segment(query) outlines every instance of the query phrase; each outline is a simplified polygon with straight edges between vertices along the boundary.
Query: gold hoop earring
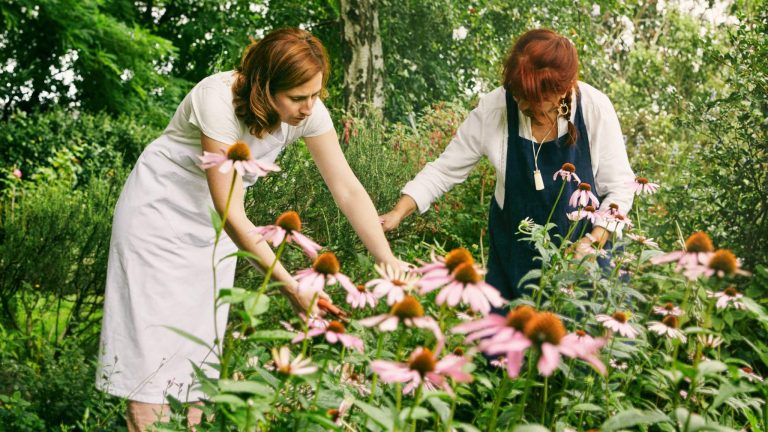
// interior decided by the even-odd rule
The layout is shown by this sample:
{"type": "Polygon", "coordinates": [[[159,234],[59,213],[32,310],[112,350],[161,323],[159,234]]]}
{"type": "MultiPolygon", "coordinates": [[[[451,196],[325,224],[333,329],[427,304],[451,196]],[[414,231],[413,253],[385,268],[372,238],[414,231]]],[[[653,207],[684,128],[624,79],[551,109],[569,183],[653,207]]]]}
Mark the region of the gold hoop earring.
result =
{"type": "Polygon", "coordinates": [[[558,115],[562,117],[566,117],[570,113],[570,109],[567,103],[565,98],[564,98],[560,100],[560,104],[557,109],[558,115]]]}

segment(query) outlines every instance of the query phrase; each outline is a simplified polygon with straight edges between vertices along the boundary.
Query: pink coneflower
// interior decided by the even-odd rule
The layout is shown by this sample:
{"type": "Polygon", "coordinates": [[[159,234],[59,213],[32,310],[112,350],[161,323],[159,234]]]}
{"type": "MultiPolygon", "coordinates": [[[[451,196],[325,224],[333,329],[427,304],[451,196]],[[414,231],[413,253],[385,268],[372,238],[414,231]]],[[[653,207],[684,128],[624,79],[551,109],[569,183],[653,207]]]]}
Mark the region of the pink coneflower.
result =
{"type": "Polygon", "coordinates": [[[642,235],[635,234],[631,233],[628,233],[627,236],[634,241],[644,246],[649,247],[656,249],[659,247],[657,242],[655,242],[652,238],[648,238],[642,235]]]}
{"type": "Polygon", "coordinates": [[[448,253],[445,257],[437,257],[432,251],[432,261],[416,270],[416,272],[421,273],[426,278],[432,279],[435,278],[445,278],[445,281],[450,280],[450,275],[460,264],[467,263],[474,264],[474,260],[469,251],[464,248],[455,248],[448,253]]]}
{"type": "Polygon", "coordinates": [[[636,177],[634,182],[629,182],[628,185],[632,186],[636,195],[647,194],[655,194],[660,186],[658,184],[649,182],[648,178],[642,177],[636,177]]]}
{"type": "Polygon", "coordinates": [[[423,307],[416,298],[410,295],[406,295],[401,301],[394,304],[388,313],[362,319],[357,322],[364,327],[377,327],[382,331],[395,331],[400,322],[410,327],[425,328],[431,328],[437,323],[430,317],[425,317],[424,311],[423,307]]]}
{"type": "Polygon", "coordinates": [[[486,347],[500,342],[509,340],[514,334],[523,331],[526,323],[537,313],[532,307],[525,305],[518,305],[505,316],[494,314],[490,314],[478,320],[457,325],[451,330],[453,333],[468,334],[463,342],[468,343],[480,339],[491,337],[491,339],[485,341],[480,345],[480,349],[484,351],[486,347]]]}
{"type": "Polygon", "coordinates": [[[500,307],[505,303],[498,290],[483,281],[481,275],[472,263],[466,262],[457,266],[446,281],[442,278],[432,278],[426,277],[419,282],[422,294],[430,292],[442,286],[435,300],[438,305],[446,304],[452,307],[460,302],[468,305],[473,311],[485,314],[490,312],[491,306],[500,307]]]}
{"type": "Polygon", "coordinates": [[[617,239],[622,237],[623,230],[625,227],[632,228],[633,224],[630,218],[623,214],[618,212],[614,214],[609,214],[605,213],[602,215],[604,220],[606,224],[606,229],[612,232],[616,233],[617,239]]]}
{"type": "Polygon", "coordinates": [[[294,242],[299,245],[308,256],[312,258],[317,257],[317,253],[322,247],[306,236],[301,233],[302,224],[297,212],[293,211],[288,211],[281,214],[276,220],[274,225],[260,226],[251,231],[262,236],[263,240],[272,243],[274,247],[278,247],[284,240],[289,243],[294,242]]]}
{"type": "Polygon", "coordinates": [[[716,307],[719,309],[724,309],[730,306],[736,309],[745,309],[746,305],[740,300],[743,296],[735,287],[731,286],[720,292],[707,292],[707,296],[710,298],[717,298],[716,307]]]}
{"type": "Polygon", "coordinates": [[[653,312],[659,315],[666,316],[670,315],[677,317],[681,316],[683,313],[681,309],[673,304],[669,302],[662,306],[653,306],[653,312]]]}
{"type": "Polygon", "coordinates": [[[708,335],[699,334],[697,337],[699,343],[704,347],[712,348],[716,348],[720,346],[723,342],[722,338],[718,336],[710,334],[708,335]]]}
{"type": "Polygon", "coordinates": [[[626,313],[617,311],[612,315],[599,314],[595,317],[598,322],[601,322],[604,327],[614,332],[617,332],[623,336],[629,338],[634,338],[639,334],[638,330],[634,329],[628,321],[629,318],[626,313]]]}
{"type": "Polygon", "coordinates": [[[429,390],[441,388],[449,394],[453,395],[450,383],[444,378],[449,377],[458,382],[464,383],[472,381],[472,376],[462,370],[464,365],[468,362],[467,358],[450,354],[438,361],[435,355],[428,348],[420,347],[411,353],[407,363],[403,363],[380,360],[376,360],[371,363],[371,369],[378,374],[383,382],[390,383],[407,383],[403,389],[403,394],[409,394],[420,384],[429,390]]]}
{"type": "Polygon", "coordinates": [[[679,322],[676,316],[668,315],[663,318],[661,322],[653,321],[648,323],[648,329],[660,336],[664,336],[671,339],[675,338],[679,340],[684,344],[687,340],[686,336],[682,331],[678,329],[679,322]]]}
{"type": "Polygon", "coordinates": [[[350,398],[344,398],[337,409],[330,409],[326,412],[331,419],[337,426],[341,426],[345,424],[344,418],[347,414],[349,410],[354,404],[354,399],[350,398]]]}
{"type": "Polygon", "coordinates": [[[12,171],[13,176],[20,180],[22,177],[22,171],[19,169],[17,168],[12,171]]]}
{"type": "Polygon", "coordinates": [[[325,286],[330,286],[339,283],[349,292],[357,289],[350,279],[345,275],[340,273],[340,265],[338,260],[333,252],[326,252],[319,255],[315,260],[312,267],[307,269],[302,270],[296,274],[295,278],[298,282],[298,290],[308,290],[311,292],[321,292],[325,286]]]}
{"type": "Polygon", "coordinates": [[[342,386],[350,388],[362,395],[370,395],[370,384],[366,379],[365,374],[356,372],[353,365],[349,363],[345,363],[343,364],[330,367],[331,375],[339,377],[340,383],[342,386]]]}
{"type": "Polygon", "coordinates": [[[591,189],[592,189],[591,185],[585,182],[581,182],[578,187],[576,191],[571,195],[569,202],[569,206],[576,208],[580,206],[585,207],[583,206],[591,205],[595,208],[599,208],[599,201],[596,196],[592,193],[591,189]]]}
{"type": "Polygon", "coordinates": [[[346,334],[346,329],[343,323],[336,321],[332,321],[325,323],[316,321],[309,326],[307,333],[299,333],[291,342],[295,344],[305,339],[323,335],[325,336],[326,341],[332,344],[340,343],[347,348],[352,348],[362,352],[364,351],[364,344],[362,339],[352,335],[346,334]]]}
{"type": "Polygon", "coordinates": [[[585,361],[594,367],[600,374],[605,375],[606,371],[605,365],[599,358],[597,354],[607,342],[605,338],[595,338],[581,329],[567,335],[563,339],[563,343],[569,346],[575,347],[577,358],[585,361]]]}
{"type": "Polygon", "coordinates": [[[585,219],[589,220],[593,224],[597,223],[600,219],[600,215],[593,206],[589,205],[574,211],[567,214],[567,218],[572,221],[576,221],[578,220],[585,219]]]}
{"type": "Polygon", "coordinates": [[[368,290],[367,290],[365,286],[361,284],[357,284],[356,287],[358,289],[351,291],[347,290],[347,295],[346,300],[349,305],[354,308],[361,309],[366,307],[366,305],[372,308],[376,306],[377,300],[378,300],[374,294],[368,290]]]}
{"type": "Polygon", "coordinates": [[[757,375],[752,368],[748,367],[741,367],[743,368],[739,368],[739,374],[744,377],[748,379],[751,382],[756,382],[754,381],[761,382],[761,384],[764,380],[761,376],[757,375]]]}
{"type": "Polygon", "coordinates": [[[373,287],[373,294],[379,299],[387,296],[387,305],[391,305],[403,299],[406,293],[414,290],[419,277],[417,274],[394,268],[386,263],[382,266],[377,264],[375,267],[381,278],[374,279],[366,283],[366,288],[373,287]]]}
{"type": "Polygon", "coordinates": [[[258,176],[265,176],[271,171],[280,171],[279,167],[272,163],[262,162],[252,158],[250,150],[247,144],[241,141],[238,141],[228,147],[226,151],[222,150],[220,154],[204,151],[202,156],[197,156],[201,161],[200,167],[205,170],[214,167],[219,166],[219,172],[224,174],[227,173],[234,167],[240,176],[244,175],[246,172],[258,176]]]}
{"type": "Polygon", "coordinates": [[[706,233],[700,231],[689,236],[685,243],[685,250],[679,251],[674,251],[661,256],[654,257],[650,260],[654,264],[661,264],[673,262],[677,263],[675,270],[679,272],[691,268],[707,264],[714,251],[714,247],[710,238],[706,233]]]}
{"type": "Polygon", "coordinates": [[[286,346],[282,346],[278,352],[277,348],[272,348],[272,355],[276,370],[285,375],[292,375],[294,376],[310,374],[317,371],[317,367],[312,365],[309,358],[304,359],[300,353],[299,355],[291,361],[290,356],[290,349],[286,346]]]}
{"type": "Polygon", "coordinates": [[[569,181],[573,180],[577,183],[581,183],[581,181],[575,172],[576,169],[574,165],[570,163],[566,163],[562,165],[561,169],[556,172],[553,176],[554,181],[559,175],[561,179],[565,181],[569,181]]]}
{"type": "Polygon", "coordinates": [[[689,279],[694,280],[703,275],[707,277],[715,276],[719,278],[736,275],[743,276],[749,276],[752,274],[746,271],[741,268],[741,262],[729,249],[719,249],[710,256],[706,265],[693,265],[687,268],[684,273],[689,279]]]}

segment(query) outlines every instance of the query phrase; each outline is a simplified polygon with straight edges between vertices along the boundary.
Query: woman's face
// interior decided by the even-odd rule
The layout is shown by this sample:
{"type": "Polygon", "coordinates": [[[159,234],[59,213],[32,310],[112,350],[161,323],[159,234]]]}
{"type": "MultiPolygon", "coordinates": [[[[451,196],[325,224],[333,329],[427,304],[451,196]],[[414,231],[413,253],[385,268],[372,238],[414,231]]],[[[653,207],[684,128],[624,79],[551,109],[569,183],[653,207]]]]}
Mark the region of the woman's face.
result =
{"type": "Polygon", "coordinates": [[[519,110],[528,117],[540,124],[546,121],[550,123],[556,118],[558,108],[560,104],[560,100],[566,95],[555,95],[546,96],[541,104],[538,108],[538,113],[534,108],[532,104],[526,100],[520,97],[515,97],[519,110]]]}
{"type": "Polygon", "coordinates": [[[280,91],[275,94],[275,107],[280,117],[281,121],[293,126],[296,126],[312,114],[314,104],[318,98],[322,88],[322,73],[318,72],[315,76],[305,83],[296,87],[284,91],[280,91]]]}

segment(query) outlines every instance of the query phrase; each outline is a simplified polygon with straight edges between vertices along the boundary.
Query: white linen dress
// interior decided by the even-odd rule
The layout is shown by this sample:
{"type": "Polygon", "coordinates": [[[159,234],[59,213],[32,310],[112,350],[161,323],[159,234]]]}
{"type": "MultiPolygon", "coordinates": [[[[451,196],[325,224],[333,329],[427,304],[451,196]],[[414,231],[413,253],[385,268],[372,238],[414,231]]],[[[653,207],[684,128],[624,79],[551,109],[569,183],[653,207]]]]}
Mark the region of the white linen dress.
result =
{"type": "MultiPolygon", "coordinates": [[[[334,128],[330,116],[324,105],[318,99],[311,116],[295,127],[283,122],[278,130],[259,139],[249,134],[248,128],[234,113],[231,88],[235,74],[230,70],[210,76],[198,83],[182,101],[165,131],[143,151],[125,184],[114,211],[100,346],[100,360],[96,383],[99,389],[116,396],[147,403],[167,403],[167,394],[186,402],[199,400],[203,395],[194,384],[192,363],[202,367],[212,376],[218,374],[205,362],[218,363],[215,355],[208,349],[168,329],[174,327],[195,336],[212,346],[215,337],[214,318],[220,337],[226,325],[228,308],[221,306],[214,317],[214,293],[211,260],[215,233],[210,220],[210,209],[214,208],[204,171],[198,167],[202,134],[227,144],[240,140],[248,144],[255,159],[273,162],[284,147],[301,137],[320,135],[334,128]]],[[[218,287],[232,287],[236,260],[228,259],[217,268],[218,287]]],[[[236,245],[223,233],[216,254],[222,257],[236,250],[236,245]]],[[[254,177],[245,176],[243,182],[246,187],[256,182],[254,177]]]]}

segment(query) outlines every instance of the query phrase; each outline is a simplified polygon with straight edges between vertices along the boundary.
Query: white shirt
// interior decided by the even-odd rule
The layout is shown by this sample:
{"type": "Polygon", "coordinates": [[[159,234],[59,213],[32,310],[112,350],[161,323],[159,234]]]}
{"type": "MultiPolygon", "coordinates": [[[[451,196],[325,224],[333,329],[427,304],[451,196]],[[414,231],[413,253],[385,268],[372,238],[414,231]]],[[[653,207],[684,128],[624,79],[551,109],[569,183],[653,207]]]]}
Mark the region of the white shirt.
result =
{"type": "MultiPolygon", "coordinates": [[[[402,193],[412,197],[421,213],[426,212],[434,201],[454,186],[464,181],[482,156],[486,156],[496,170],[495,198],[500,207],[504,207],[505,189],[506,159],[508,136],[506,97],[502,86],[481,97],[478,107],[472,110],[442,154],[423,168],[419,174],[402,189],[402,193]]],[[[603,198],[599,209],[604,210],[612,203],[616,203],[622,213],[627,213],[632,205],[634,193],[630,185],[635,177],[629,163],[619,122],[612,104],[606,95],[586,83],[579,82],[582,111],[590,147],[591,162],[595,183],[596,195],[603,198]]],[[[534,141],[531,130],[531,120],[518,110],[519,126],[519,136],[534,141]]],[[[567,120],[558,117],[558,137],[568,133],[567,120]]],[[[576,103],[575,99],[572,104],[571,122],[575,121],[576,103]]],[[[555,173],[541,173],[551,176],[555,173]]]]}

